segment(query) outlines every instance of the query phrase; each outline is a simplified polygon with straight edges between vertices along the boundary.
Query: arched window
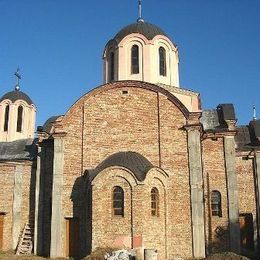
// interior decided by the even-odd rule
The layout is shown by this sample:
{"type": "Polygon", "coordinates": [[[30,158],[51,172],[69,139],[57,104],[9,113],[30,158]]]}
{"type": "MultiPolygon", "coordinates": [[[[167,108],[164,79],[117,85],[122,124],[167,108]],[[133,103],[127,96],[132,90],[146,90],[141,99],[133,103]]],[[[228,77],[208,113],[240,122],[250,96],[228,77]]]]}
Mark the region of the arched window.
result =
{"type": "Polygon", "coordinates": [[[157,188],[152,188],[151,193],[151,215],[154,216],[159,216],[159,193],[157,188]]]}
{"type": "Polygon", "coordinates": [[[113,215],[116,216],[124,216],[124,192],[122,188],[118,186],[115,186],[113,190],[113,215]]]}
{"type": "Polygon", "coordinates": [[[211,192],[211,206],[212,216],[217,216],[222,217],[222,213],[221,198],[221,193],[219,191],[215,190],[211,192]]]}
{"type": "Polygon", "coordinates": [[[4,126],[4,130],[5,132],[8,131],[9,116],[9,112],[10,108],[8,104],[5,108],[5,113],[4,126]]]}
{"type": "Polygon", "coordinates": [[[22,126],[23,112],[23,107],[21,106],[18,107],[17,116],[17,130],[15,131],[20,132],[22,131],[22,126]]]}
{"type": "Polygon", "coordinates": [[[131,73],[134,74],[138,74],[139,72],[139,47],[137,45],[133,45],[131,51],[131,73]]]}
{"type": "Polygon", "coordinates": [[[110,81],[113,81],[114,79],[115,64],[114,55],[115,57],[114,52],[111,52],[110,55],[109,70],[110,68],[110,81]]]}
{"type": "Polygon", "coordinates": [[[160,47],[159,50],[159,67],[160,75],[162,76],[166,76],[166,52],[164,48],[162,47],[160,47]]]}

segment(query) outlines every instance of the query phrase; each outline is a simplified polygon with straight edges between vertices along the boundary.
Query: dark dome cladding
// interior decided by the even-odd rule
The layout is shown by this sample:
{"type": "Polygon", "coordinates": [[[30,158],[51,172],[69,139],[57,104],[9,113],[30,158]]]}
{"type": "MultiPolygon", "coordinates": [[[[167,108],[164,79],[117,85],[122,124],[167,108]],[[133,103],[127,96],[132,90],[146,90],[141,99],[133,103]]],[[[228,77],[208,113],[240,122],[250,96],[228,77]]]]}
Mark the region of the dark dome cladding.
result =
{"type": "Polygon", "coordinates": [[[93,170],[88,170],[90,177],[92,180],[96,177],[98,173],[109,167],[114,166],[120,166],[124,167],[128,169],[135,174],[136,178],[140,181],[143,181],[145,178],[147,173],[150,169],[154,167],[150,161],[140,154],[135,152],[127,151],[129,152],[120,152],[113,154],[108,157],[102,162],[93,170]]]}
{"type": "Polygon", "coordinates": [[[114,38],[117,42],[119,42],[126,36],[133,33],[139,33],[145,36],[148,40],[152,40],[155,36],[160,35],[162,35],[168,37],[166,33],[157,26],[146,22],[140,21],[135,23],[134,23],[127,26],[122,29],[118,32],[114,38]]]}
{"type": "Polygon", "coordinates": [[[15,90],[16,91],[12,91],[7,93],[1,97],[0,102],[6,99],[8,99],[12,101],[13,102],[17,101],[18,100],[22,100],[26,102],[30,105],[33,104],[33,103],[29,96],[26,94],[24,92],[15,90]]]}

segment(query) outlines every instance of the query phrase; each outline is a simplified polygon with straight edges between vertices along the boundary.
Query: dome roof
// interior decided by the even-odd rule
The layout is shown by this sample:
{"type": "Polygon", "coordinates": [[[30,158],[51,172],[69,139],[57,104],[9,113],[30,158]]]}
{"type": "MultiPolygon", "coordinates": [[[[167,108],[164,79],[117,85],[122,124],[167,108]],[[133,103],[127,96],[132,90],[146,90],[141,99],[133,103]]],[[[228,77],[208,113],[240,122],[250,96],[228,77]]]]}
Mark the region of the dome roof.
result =
{"type": "Polygon", "coordinates": [[[136,177],[139,181],[143,181],[145,178],[147,173],[150,169],[154,167],[150,161],[140,154],[135,152],[129,151],[127,152],[120,152],[113,154],[108,157],[102,162],[93,170],[88,170],[89,174],[90,172],[91,179],[94,179],[97,174],[107,168],[113,166],[121,166],[126,168],[130,170],[136,177]]]}
{"type": "Polygon", "coordinates": [[[166,33],[161,29],[157,26],[143,21],[138,21],[138,22],[131,24],[125,27],[118,32],[114,38],[117,42],[119,42],[126,36],[133,33],[139,33],[145,36],[148,40],[152,40],[155,36],[160,35],[162,35],[168,37],[166,33]]]}
{"type": "Polygon", "coordinates": [[[14,90],[14,91],[9,92],[4,95],[0,98],[0,102],[4,101],[2,100],[8,99],[12,101],[13,102],[14,102],[18,100],[22,100],[26,102],[30,105],[33,104],[33,103],[29,96],[23,92],[18,90],[14,90]]]}

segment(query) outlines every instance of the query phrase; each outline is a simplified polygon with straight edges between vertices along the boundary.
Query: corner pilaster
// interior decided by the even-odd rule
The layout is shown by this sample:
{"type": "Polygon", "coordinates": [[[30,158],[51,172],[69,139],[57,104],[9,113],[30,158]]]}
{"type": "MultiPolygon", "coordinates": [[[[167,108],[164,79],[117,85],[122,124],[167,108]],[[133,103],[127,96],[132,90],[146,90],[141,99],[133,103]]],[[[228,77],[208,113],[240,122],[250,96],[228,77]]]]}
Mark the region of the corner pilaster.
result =
{"type": "Polygon", "coordinates": [[[53,178],[52,201],[52,208],[51,231],[51,242],[50,257],[63,257],[63,225],[62,202],[63,178],[64,151],[64,141],[63,136],[59,135],[54,135],[54,145],[53,178]]]}
{"type": "Polygon", "coordinates": [[[231,252],[240,253],[240,236],[239,215],[238,192],[237,176],[235,166],[235,145],[234,136],[224,136],[224,141],[225,163],[226,170],[227,188],[228,202],[229,222],[230,245],[231,252]]]}
{"type": "Polygon", "coordinates": [[[14,184],[13,203],[13,210],[12,215],[13,213],[12,232],[12,242],[13,240],[12,247],[14,251],[17,247],[18,243],[18,239],[21,231],[21,214],[22,194],[22,174],[24,169],[23,165],[18,164],[15,169],[14,178],[14,184]]]}
{"type": "Polygon", "coordinates": [[[186,130],[188,135],[188,154],[189,162],[190,180],[191,202],[192,227],[193,252],[193,258],[205,258],[205,234],[204,211],[203,183],[202,161],[201,154],[201,130],[200,125],[192,125],[190,126],[186,126],[186,130]]]}
{"type": "MultiPolygon", "coordinates": [[[[260,151],[255,151],[254,159],[255,169],[255,174],[256,192],[256,202],[257,220],[257,229],[258,237],[260,236],[260,151]]],[[[260,243],[259,238],[258,239],[258,248],[260,243]]]]}

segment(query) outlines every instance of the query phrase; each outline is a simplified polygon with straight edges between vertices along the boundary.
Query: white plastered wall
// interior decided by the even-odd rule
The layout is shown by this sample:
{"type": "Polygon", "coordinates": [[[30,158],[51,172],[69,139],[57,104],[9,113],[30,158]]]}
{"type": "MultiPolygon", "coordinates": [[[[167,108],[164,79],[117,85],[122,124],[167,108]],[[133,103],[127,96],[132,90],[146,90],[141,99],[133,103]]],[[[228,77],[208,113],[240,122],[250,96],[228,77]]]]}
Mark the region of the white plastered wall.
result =
{"type": "Polygon", "coordinates": [[[138,80],[148,82],[155,84],[160,83],[165,84],[170,86],[179,87],[179,74],[178,65],[179,61],[178,54],[178,50],[166,36],[159,35],[155,37],[151,40],[149,40],[144,36],[137,33],[133,33],[123,38],[118,44],[115,41],[112,45],[108,44],[105,49],[103,58],[104,60],[104,84],[109,82],[109,55],[112,50],[115,54],[115,80],[138,80]],[[133,45],[137,45],[139,48],[139,74],[131,74],[131,49],[133,45]],[[159,76],[159,50],[160,46],[164,48],[166,52],[166,60],[167,72],[166,76],[159,76]]]}
{"type": "Polygon", "coordinates": [[[14,103],[9,100],[3,100],[0,104],[0,142],[9,142],[21,139],[30,138],[34,138],[35,125],[36,113],[36,107],[32,104],[30,105],[26,103],[26,102],[22,100],[18,100],[14,102],[14,103]],[[21,132],[17,132],[17,119],[18,109],[19,105],[23,107],[22,124],[22,128],[21,132]],[[5,114],[5,110],[7,105],[9,105],[9,111],[8,130],[4,131],[5,114]]]}

